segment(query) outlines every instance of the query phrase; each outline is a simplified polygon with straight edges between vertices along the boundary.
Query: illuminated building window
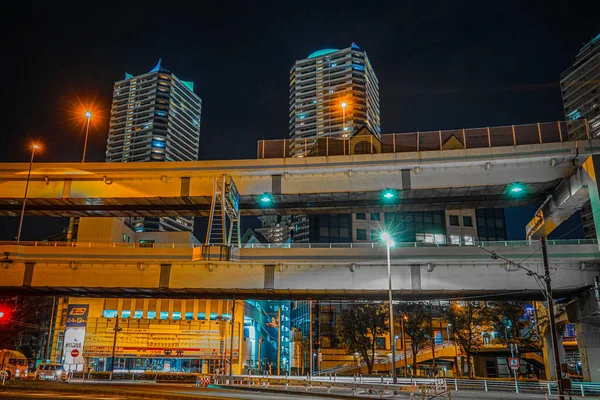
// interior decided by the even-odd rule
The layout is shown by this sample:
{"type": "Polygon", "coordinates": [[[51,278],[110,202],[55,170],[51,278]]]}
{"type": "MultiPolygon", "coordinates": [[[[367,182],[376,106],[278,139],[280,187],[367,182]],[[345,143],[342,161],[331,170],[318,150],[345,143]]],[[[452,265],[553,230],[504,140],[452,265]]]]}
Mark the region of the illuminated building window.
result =
{"type": "Polygon", "coordinates": [[[117,310],[104,310],[102,316],[105,318],[113,318],[117,317],[117,310]]]}

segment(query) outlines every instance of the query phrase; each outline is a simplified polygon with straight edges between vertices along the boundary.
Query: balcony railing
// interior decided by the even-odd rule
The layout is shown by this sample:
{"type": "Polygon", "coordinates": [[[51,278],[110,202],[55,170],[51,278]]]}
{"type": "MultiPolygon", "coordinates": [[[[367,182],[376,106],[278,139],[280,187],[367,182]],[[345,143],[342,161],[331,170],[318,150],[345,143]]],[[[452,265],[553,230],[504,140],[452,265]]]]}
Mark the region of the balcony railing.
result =
{"type": "MultiPolygon", "coordinates": [[[[361,154],[384,153],[396,153],[449,150],[456,149],[470,149],[563,142],[568,140],[566,121],[532,124],[463,129],[402,133],[382,134],[380,138],[381,144],[381,151],[377,151],[377,146],[370,146],[370,150],[365,153],[363,148],[361,154]]],[[[334,156],[355,154],[351,149],[352,138],[345,139],[341,138],[323,137],[317,142],[314,138],[294,141],[290,139],[260,140],[257,147],[257,158],[288,158],[293,156],[289,149],[294,148],[296,153],[311,156],[311,150],[318,145],[318,156],[334,156]]],[[[378,141],[377,137],[371,137],[372,142],[378,141]]],[[[585,129],[588,133],[589,140],[589,129],[585,129]]]]}

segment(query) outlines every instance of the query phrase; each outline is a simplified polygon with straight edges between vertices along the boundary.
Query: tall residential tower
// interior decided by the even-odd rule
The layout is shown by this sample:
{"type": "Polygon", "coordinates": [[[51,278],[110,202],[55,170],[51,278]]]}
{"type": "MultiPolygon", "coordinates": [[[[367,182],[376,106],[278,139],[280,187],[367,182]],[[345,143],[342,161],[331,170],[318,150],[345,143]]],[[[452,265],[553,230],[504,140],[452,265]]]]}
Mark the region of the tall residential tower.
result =
{"type": "Polygon", "coordinates": [[[379,138],[380,132],[380,114],[378,81],[366,53],[353,43],[350,47],[342,49],[325,49],[314,52],[305,59],[297,60],[290,71],[289,108],[289,135],[292,142],[290,150],[293,156],[305,156],[315,139],[322,137],[333,137],[338,138],[349,137],[362,126],[366,127],[379,138]]]}
{"type": "MultiPolygon", "coordinates": [[[[600,34],[599,34],[580,49],[571,67],[561,74],[560,84],[561,88],[564,108],[568,131],[569,140],[583,140],[597,138],[600,134],[600,34]]],[[[585,238],[596,238],[596,232],[590,203],[589,202],[581,208],[581,215],[585,238]]]]}
{"type": "Polygon", "coordinates": [[[568,131],[569,139],[574,140],[592,138],[596,138],[600,133],[600,34],[599,34],[580,49],[572,65],[562,74],[560,83],[568,131]]]}
{"type": "MultiPolygon", "coordinates": [[[[194,86],[193,82],[182,81],[163,67],[160,60],[157,65],[148,73],[136,76],[126,74],[125,79],[115,83],[107,145],[106,162],[188,161],[198,160],[201,110],[202,100],[193,91],[194,86]]],[[[168,231],[193,230],[193,218],[184,217],[136,218],[130,223],[135,231],[168,231]]]]}

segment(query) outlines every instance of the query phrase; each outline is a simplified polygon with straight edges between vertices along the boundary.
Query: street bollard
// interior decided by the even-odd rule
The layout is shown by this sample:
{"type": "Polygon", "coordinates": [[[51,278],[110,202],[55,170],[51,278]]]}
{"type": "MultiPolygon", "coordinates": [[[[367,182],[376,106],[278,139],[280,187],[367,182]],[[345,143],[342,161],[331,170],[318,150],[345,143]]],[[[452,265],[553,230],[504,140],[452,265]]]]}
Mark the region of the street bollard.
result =
{"type": "Polygon", "coordinates": [[[337,373],[335,373],[334,376],[334,382],[336,382],[337,378],[337,373]]]}
{"type": "Polygon", "coordinates": [[[456,378],[455,378],[454,382],[455,380],[455,391],[458,391],[458,382],[456,378]]]}
{"type": "Polygon", "coordinates": [[[484,384],[485,392],[488,392],[488,384],[487,380],[484,380],[484,384]]]}
{"type": "Polygon", "coordinates": [[[362,374],[360,374],[359,377],[359,382],[362,383],[362,374]]]}
{"type": "Polygon", "coordinates": [[[354,382],[355,384],[356,382],[356,378],[357,378],[356,374],[353,374],[354,382]]]}

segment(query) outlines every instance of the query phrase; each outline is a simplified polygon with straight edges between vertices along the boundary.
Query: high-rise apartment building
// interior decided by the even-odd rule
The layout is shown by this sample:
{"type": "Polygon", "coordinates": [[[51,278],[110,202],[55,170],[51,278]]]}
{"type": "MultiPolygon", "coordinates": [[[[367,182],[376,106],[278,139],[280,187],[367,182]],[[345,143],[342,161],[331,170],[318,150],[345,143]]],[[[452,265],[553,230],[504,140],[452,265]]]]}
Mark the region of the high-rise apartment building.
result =
{"type": "MultiPolygon", "coordinates": [[[[600,134],[600,34],[599,34],[580,49],[572,66],[562,73],[560,83],[569,139],[574,140],[597,138],[600,134]]],[[[581,214],[585,238],[596,238],[596,231],[593,220],[591,207],[589,202],[581,208],[581,214]]]]}
{"type": "Polygon", "coordinates": [[[342,49],[325,49],[314,52],[305,59],[297,60],[290,71],[289,108],[289,136],[292,141],[290,152],[295,156],[305,156],[316,139],[323,137],[349,137],[363,125],[377,136],[380,137],[380,114],[378,81],[366,53],[353,43],[350,47],[342,49]]]}
{"type": "Polygon", "coordinates": [[[592,138],[596,138],[600,133],[600,33],[596,37],[582,47],[576,56],[573,64],[562,74],[560,83],[568,131],[569,139],[574,140],[592,138]]]}
{"type": "MultiPolygon", "coordinates": [[[[136,76],[126,74],[125,79],[114,83],[113,98],[105,161],[110,162],[186,161],[192,161],[198,159],[202,99],[194,93],[194,83],[181,80],[163,67],[160,60],[157,65],[148,73],[136,76]]],[[[163,218],[136,218],[131,221],[132,228],[137,231],[166,231],[193,230],[193,218],[179,217],[165,217],[163,218]]]]}

